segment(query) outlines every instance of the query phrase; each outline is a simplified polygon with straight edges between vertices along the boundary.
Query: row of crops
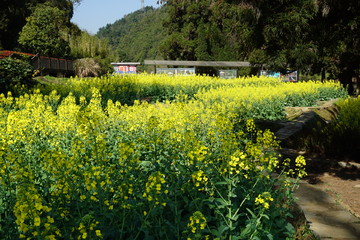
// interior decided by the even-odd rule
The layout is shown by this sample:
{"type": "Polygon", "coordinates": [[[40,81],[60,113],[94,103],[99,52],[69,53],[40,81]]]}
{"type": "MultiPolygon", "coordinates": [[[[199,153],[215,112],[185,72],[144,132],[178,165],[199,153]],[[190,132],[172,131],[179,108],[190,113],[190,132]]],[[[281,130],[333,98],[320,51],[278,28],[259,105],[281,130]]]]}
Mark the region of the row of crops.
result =
{"type": "Polygon", "coordinates": [[[143,74],[134,76],[113,76],[91,79],[72,79],[62,85],[39,86],[37,90],[26,93],[26,89],[18,88],[11,94],[0,96],[0,220],[0,239],[290,239],[294,234],[294,227],[285,220],[291,216],[289,206],[293,204],[291,196],[297,180],[290,180],[289,176],[300,177],[304,175],[305,160],[299,156],[294,170],[280,167],[276,150],[278,144],[272,132],[257,130],[253,119],[281,119],[284,115],[284,106],[305,105],[314,105],[316,101],[346,96],[346,91],[335,83],[281,83],[273,79],[255,77],[224,80],[204,76],[184,77],[170,77],[143,74]],[[140,103],[139,98],[149,96],[165,102],[152,104],[140,103]],[[277,179],[269,177],[275,171],[285,176],[277,179]]]}

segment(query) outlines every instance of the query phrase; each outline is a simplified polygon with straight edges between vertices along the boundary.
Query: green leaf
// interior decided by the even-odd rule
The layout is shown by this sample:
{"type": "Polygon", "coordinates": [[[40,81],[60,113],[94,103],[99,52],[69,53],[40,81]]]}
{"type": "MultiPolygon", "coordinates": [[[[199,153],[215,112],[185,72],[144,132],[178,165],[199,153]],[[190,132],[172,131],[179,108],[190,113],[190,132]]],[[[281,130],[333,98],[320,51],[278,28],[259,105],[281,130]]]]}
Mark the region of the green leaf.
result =
{"type": "Polygon", "coordinates": [[[229,183],[227,182],[218,182],[213,185],[227,185],[229,183]]]}
{"type": "Polygon", "coordinates": [[[248,208],[245,209],[255,218],[257,218],[257,216],[248,208]]]}
{"type": "Polygon", "coordinates": [[[238,214],[232,217],[231,220],[236,221],[237,221],[240,216],[244,216],[246,214],[241,213],[243,214],[238,214]]]}
{"type": "Polygon", "coordinates": [[[232,206],[226,201],[225,201],[221,198],[216,198],[216,202],[217,201],[223,206],[232,206]]]}
{"type": "Polygon", "coordinates": [[[291,223],[287,223],[285,227],[288,231],[288,233],[290,233],[294,234],[296,230],[295,229],[291,223]]]}
{"type": "Polygon", "coordinates": [[[211,232],[212,235],[217,236],[218,235],[218,231],[216,229],[212,229],[211,232]]]}
{"type": "Polygon", "coordinates": [[[273,235],[271,233],[267,233],[266,236],[267,236],[269,240],[273,240],[273,235]]]}
{"type": "Polygon", "coordinates": [[[224,231],[228,230],[229,228],[229,227],[225,225],[221,225],[218,230],[217,237],[221,238],[222,235],[224,231]]]}
{"type": "Polygon", "coordinates": [[[285,219],[275,219],[276,224],[278,228],[282,228],[284,225],[286,221],[285,219]]]}

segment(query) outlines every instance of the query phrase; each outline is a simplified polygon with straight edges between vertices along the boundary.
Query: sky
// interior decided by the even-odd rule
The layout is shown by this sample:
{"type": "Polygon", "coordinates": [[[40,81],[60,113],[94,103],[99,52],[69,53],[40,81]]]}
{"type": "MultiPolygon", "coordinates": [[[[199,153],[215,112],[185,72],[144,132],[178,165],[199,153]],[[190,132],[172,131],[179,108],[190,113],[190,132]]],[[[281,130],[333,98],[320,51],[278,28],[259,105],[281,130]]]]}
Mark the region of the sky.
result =
{"type": "MultiPolygon", "coordinates": [[[[100,28],[105,26],[109,23],[111,24],[120,19],[124,17],[124,15],[134,12],[141,8],[141,0],[82,0],[80,5],[76,5],[74,11],[73,17],[71,21],[79,26],[80,29],[85,30],[92,34],[96,34],[100,28]]],[[[144,6],[152,6],[156,9],[162,5],[157,4],[157,0],[144,0],[144,6]]]]}

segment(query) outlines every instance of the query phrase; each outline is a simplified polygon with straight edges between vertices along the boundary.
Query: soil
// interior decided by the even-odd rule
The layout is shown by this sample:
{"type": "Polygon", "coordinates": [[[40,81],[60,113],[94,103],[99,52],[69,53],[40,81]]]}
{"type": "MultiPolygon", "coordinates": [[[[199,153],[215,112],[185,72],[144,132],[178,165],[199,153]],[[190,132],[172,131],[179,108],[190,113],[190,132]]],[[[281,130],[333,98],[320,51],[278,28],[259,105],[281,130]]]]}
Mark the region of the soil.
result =
{"type": "Polygon", "coordinates": [[[304,156],[307,161],[306,170],[309,175],[301,180],[305,181],[315,186],[324,191],[329,195],[333,197],[336,202],[348,210],[357,217],[360,218],[360,168],[356,166],[358,164],[350,159],[341,162],[337,159],[321,157],[321,158],[313,154],[304,154],[304,156]]]}

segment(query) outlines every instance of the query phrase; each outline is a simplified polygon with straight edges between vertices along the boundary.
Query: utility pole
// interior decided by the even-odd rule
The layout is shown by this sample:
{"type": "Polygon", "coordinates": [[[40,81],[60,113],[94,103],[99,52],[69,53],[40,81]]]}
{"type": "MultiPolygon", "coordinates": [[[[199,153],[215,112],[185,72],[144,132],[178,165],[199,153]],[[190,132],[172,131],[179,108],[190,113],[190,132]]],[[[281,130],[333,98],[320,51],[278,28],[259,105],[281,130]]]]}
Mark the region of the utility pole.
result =
{"type": "Polygon", "coordinates": [[[141,0],[141,8],[144,12],[144,0],[141,0]]]}

